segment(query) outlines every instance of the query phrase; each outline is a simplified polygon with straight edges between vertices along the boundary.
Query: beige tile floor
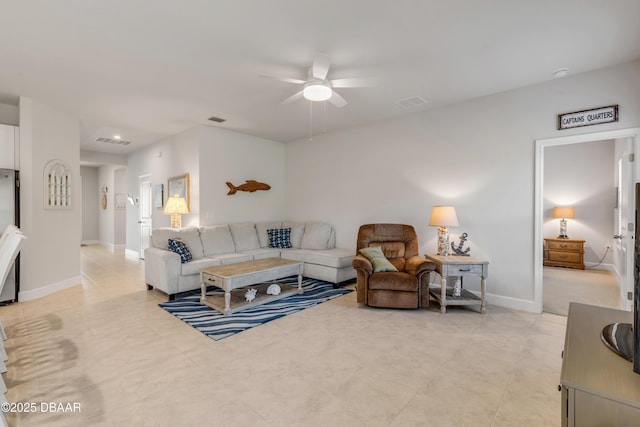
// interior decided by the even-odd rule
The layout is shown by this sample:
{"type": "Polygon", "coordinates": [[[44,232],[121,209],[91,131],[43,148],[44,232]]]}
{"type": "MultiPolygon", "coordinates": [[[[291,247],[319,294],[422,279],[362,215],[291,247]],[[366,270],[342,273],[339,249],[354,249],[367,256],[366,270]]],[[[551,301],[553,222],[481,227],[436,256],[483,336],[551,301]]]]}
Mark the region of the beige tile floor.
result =
{"type": "Polygon", "coordinates": [[[485,316],[465,308],[451,308],[444,316],[434,307],[424,310],[393,310],[358,307],[353,293],[218,342],[211,340],[156,306],[166,299],[156,291],[147,291],[143,280],[143,262],[97,246],[82,248],[83,284],[40,299],[0,308],[9,338],[5,343],[10,358],[5,376],[9,402],[37,403],[37,413],[8,414],[12,426],[476,426],[560,426],[560,397],[558,387],[566,317],[548,314],[533,314],[489,306],[485,316]],[[80,403],[81,413],[42,412],[41,402],[80,403]]]}

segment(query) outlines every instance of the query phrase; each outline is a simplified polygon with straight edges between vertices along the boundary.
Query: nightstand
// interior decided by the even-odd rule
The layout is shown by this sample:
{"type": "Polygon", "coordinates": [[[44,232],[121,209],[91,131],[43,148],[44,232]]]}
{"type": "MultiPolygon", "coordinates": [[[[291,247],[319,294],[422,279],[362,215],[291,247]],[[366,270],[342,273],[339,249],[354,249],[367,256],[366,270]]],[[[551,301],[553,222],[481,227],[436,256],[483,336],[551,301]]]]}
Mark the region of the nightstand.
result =
{"type": "Polygon", "coordinates": [[[584,259],[584,244],[585,240],[581,240],[564,238],[544,238],[544,266],[548,266],[565,267],[585,270],[584,259]]]}

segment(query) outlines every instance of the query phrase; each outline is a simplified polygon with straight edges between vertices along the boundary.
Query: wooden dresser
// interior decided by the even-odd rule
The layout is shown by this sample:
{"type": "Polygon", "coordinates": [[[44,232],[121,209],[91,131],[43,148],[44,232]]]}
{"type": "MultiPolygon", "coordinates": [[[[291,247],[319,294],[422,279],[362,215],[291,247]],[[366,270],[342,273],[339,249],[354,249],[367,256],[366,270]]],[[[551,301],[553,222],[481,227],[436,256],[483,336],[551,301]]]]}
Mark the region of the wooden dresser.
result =
{"type": "Polygon", "coordinates": [[[585,240],[568,239],[560,238],[544,238],[544,266],[549,266],[566,267],[584,270],[584,244],[585,240]]]}

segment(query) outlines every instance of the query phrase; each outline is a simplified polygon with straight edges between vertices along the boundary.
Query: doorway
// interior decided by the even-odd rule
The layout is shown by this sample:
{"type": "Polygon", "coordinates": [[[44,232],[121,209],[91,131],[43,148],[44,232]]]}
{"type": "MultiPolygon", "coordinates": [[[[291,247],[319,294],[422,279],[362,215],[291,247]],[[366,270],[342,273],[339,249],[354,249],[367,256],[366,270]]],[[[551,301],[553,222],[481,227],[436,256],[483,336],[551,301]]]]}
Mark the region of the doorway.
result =
{"type": "MultiPolygon", "coordinates": [[[[636,143],[640,134],[640,128],[635,128],[614,131],[600,132],[548,139],[536,140],[535,198],[534,229],[534,302],[537,312],[543,312],[543,294],[544,290],[543,283],[544,278],[543,261],[543,243],[545,235],[545,197],[544,190],[545,153],[553,148],[571,144],[576,144],[607,140],[621,141],[626,140],[630,149],[635,153],[636,143]]],[[[629,268],[634,267],[629,263],[620,266],[616,265],[615,268],[624,270],[618,272],[620,290],[620,294],[626,296],[627,292],[632,291],[632,284],[630,279],[633,275],[629,273],[629,268]]],[[[635,181],[635,162],[627,170],[627,175],[619,188],[627,187],[632,188],[635,181]]],[[[623,244],[630,248],[633,244],[628,232],[623,244]]],[[[567,164],[571,165],[571,159],[567,159],[567,164]]],[[[614,230],[610,230],[613,237],[614,230]]],[[[614,181],[613,175],[610,182],[614,181]]],[[[629,206],[633,206],[632,200],[629,206]]]]}

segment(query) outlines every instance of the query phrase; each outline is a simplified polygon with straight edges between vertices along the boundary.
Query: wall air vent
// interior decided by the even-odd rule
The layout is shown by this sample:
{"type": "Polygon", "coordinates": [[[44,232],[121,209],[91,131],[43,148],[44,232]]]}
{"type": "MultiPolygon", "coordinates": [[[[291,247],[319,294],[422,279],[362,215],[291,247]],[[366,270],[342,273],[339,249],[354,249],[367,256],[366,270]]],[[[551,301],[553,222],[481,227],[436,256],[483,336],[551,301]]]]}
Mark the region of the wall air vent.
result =
{"type": "Polygon", "coordinates": [[[120,139],[116,139],[105,137],[101,137],[96,139],[96,142],[111,144],[122,145],[126,145],[124,146],[131,144],[131,141],[120,139]]]}
{"type": "Polygon", "coordinates": [[[426,105],[427,103],[428,102],[421,97],[419,96],[413,96],[408,98],[407,98],[396,101],[395,103],[402,107],[406,109],[413,109],[422,107],[426,105]]]}
{"type": "Polygon", "coordinates": [[[226,121],[227,120],[218,117],[213,116],[207,119],[210,121],[216,122],[218,123],[222,123],[226,121]]]}

